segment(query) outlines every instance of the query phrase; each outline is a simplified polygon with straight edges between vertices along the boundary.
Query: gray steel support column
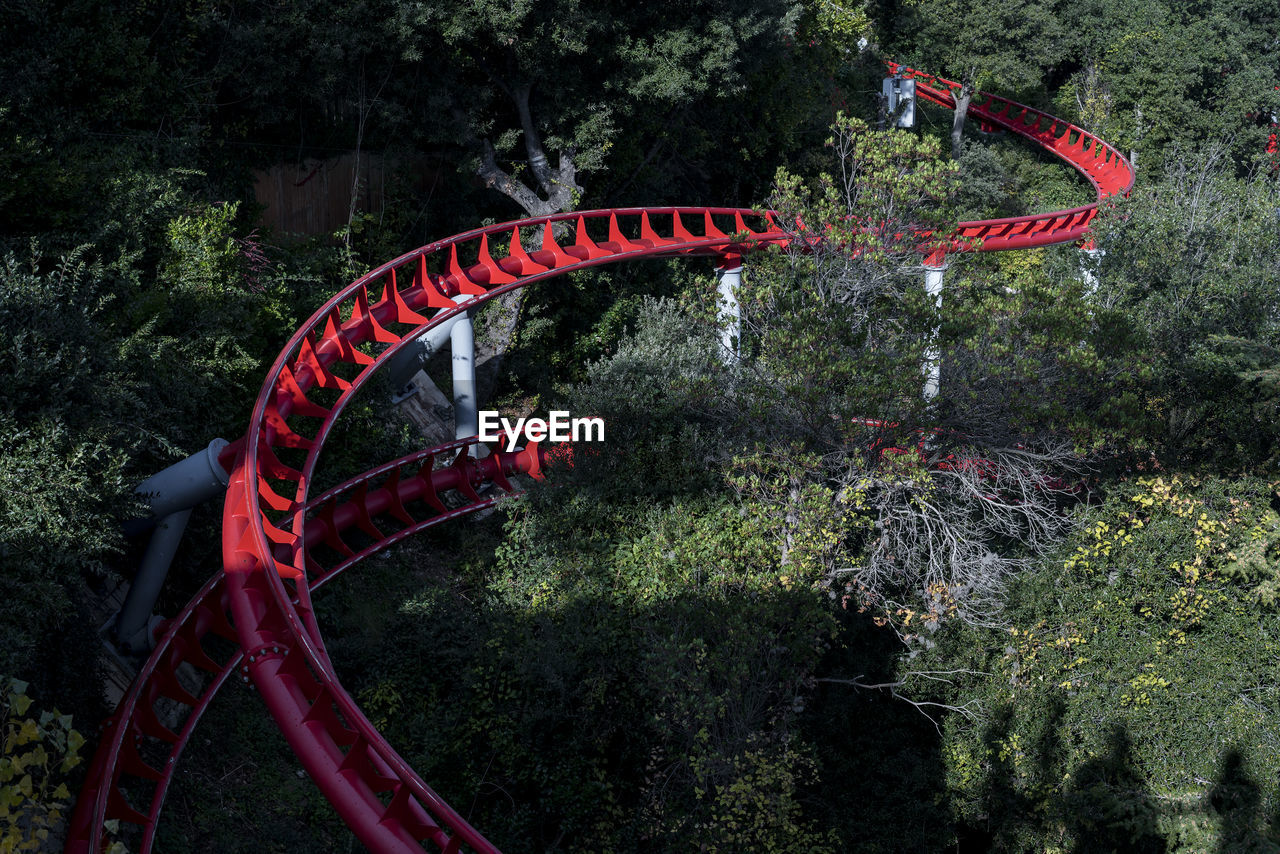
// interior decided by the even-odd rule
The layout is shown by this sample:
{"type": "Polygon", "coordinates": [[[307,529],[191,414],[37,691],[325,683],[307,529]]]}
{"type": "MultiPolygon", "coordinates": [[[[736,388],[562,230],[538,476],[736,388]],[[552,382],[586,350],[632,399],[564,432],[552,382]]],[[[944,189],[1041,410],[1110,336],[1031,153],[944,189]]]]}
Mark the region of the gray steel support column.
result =
{"type": "Polygon", "coordinates": [[[142,562],[130,586],[124,602],[115,619],[114,632],[119,646],[131,653],[146,653],[153,648],[155,640],[151,634],[153,609],[192,512],[189,508],[176,511],[162,518],[155,527],[142,562]]]}
{"type": "Polygon", "coordinates": [[[152,612],[193,507],[224,492],[230,478],[218,460],[218,455],[228,444],[224,439],[214,439],[205,449],[169,467],[140,484],[136,491],[147,498],[154,514],[159,518],[145,554],[114,623],[113,632],[121,645],[132,652],[143,652],[150,648],[152,641],[149,630],[152,612]]]}
{"type": "MultiPolygon", "coordinates": [[[[478,402],[476,394],[476,375],[473,325],[470,313],[463,313],[452,326],[450,337],[452,360],[452,382],[455,428],[455,439],[468,438],[478,434],[478,402]]],[[[455,301],[462,302],[470,297],[454,297],[455,301]]],[[[471,451],[473,457],[477,452],[477,446],[472,446],[471,451]]]]}
{"type": "Polygon", "coordinates": [[[397,395],[402,394],[423,362],[441,349],[450,338],[451,333],[461,314],[431,329],[403,348],[392,357],[388,366],[392,386],[397,395]]]}
{"type": "Polygon", "coordinates": [[[229,481],[229,476],[218,461],[218,456],[229,443],[217,437],[206,448],[150,477],[137,487],[136,492],[146,498],[154,515],[162,518],[178,510],[191,508],[224,492],[229,481]]]}
{"type": "MultiPolygon", "coordinates": [[[[939,330],[936,326],[932,331],[929,344],[926,348],[922,370],[925,377],[924,396],[925,400],[932,400],[938,396],[940,389],[940,350],[937,344],[939,330]]],[[[942,304],[942,294],[945,271],[947,263],[925,263],[925,285],[927,293],[933,298],[936,306],[940,309],[942,304]]]]}
{"type": "Polygon", "coordinates": [[[741,284],[742,265],[740,259],[731,257],[726,259],[725,266],[717,269],[718,287],[718,318],[721,329],[722,358],[727,362],[736,362],[740,356],[740,308],[736,293],[741,284]]]}

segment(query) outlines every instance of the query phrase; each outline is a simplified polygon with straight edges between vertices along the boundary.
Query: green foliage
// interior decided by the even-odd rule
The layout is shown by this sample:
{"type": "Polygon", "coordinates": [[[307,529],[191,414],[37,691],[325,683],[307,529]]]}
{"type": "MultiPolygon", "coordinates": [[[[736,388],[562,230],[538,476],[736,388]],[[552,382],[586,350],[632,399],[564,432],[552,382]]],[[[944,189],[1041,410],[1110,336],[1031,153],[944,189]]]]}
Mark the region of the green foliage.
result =
{"type": "Polygon", "coordinates": [[[1090,296],[1074,267],[1080,262],[1074,250],[1051,249],[987,255],[958,262],[948,273],[942,331],[944,417],[975,437],[1017,436],[1069,440],[1078,452],[1091,454],[1135,446],[1142,440],[1147,423],[1142,400],[1143,382],[1150,378],[1150,368],[1140,357],[1145,340],[1130,327],[1126,318],[1093,309],[1090,296]]]}
{"type": "Polygon", "coordinates": [[[739,298],[744,306],[746,345],[809,424],[867,416],[903,422],[919,417],[921,405],[915,380],[929,331],[937,324],[937,313],[905,266],[918,262],[922,234],[947,234],[955,224],[950,202],[956,187],[956,167],[941,158],[937,140],[891,131],[872,131],[863,121],[840,114],[833,125],[828,170],[811,183],[780,169],[771,203],[784,223],[804,223],[790,251],[755,263],[739,298]]]}
{"type": "MultiPolygon", "coordinates": [[[[268,359],[305,309],[289,304],[314,290],[315,275],[283,264],[260,271],[254,282],[236,235],[236,205],[199,205],[182,184],[191,175],[138,171],[114,177],[108,215],[95,225],[102,244],[80,246],[52,259],[35,242],[23,253],[7,252],[0,263],[0,373],[7,393],[0,400],[0,528],[0,590],[22,618],[0,622],[0,667],[34,682],[78,714],[96,715],[100,703],[95,679],[98,640],[76,603],[82,584],[99,585],[133,564],[119,522],[146,512],[131,491],[145,476],[207,444],[214,435],[238,436],[268,359]]],[[[196,579],[217,566],[215,534],[188,566],[196,579]]],[[[216,512],[191,526],[197,543],[216,512]]]]}
{"type": "Polygon", "coordinates": [[[243,276],[242,262],[231,232],[240,206],[235,203],[210,207],[191,214],[180,214],[168,223],[166,231],[168,246],[160,272],[163,280],[198,291],[209,291],[230,286],[243,276]]]}
{"type": "Polygon", "coordinates": [[[1069,4],[1064,11],[1070,27],[1068,60],[1072,78],[1057,91],[1054,103],[1061,116],[1079,115],[1085,126],[1125,152],[1138,150],[1140,174],[1149,166],[1158,169],[1175,150],[1195,149],[1218,140],[1228,140],[1230,158],[1244,172],[1257,167],[1264,159],[1267,130],[1265,116],[1280,105],[1277,53],[1280,48],[1272,36],[1278,21],[1275,5],[1255,0],[1215,0],[1197,8],[1174,2],[1134,2],[1130,0],[1098,0],[1069,4]]]}
{"type": "MultiPolygon", "coordinates": [[[[966,221],[1021,216],[1084,206],[1096,200],[1094,188],[1058,159],[1010,134],[1003,134],[988,140],[968,139],[959,160],[960,182],[957,197],[960,219],[966,221]]],[[[943,112],[939,107],[932,112],[943,112]]],[[[1023,253],[1007,253],[1015,256],[1023,253]]]]}
{"type": "Polygon", "coordinates": [[[1226,555],[1230,561],[1221,568],[1223,575],[1252,588],[1253,594],[1264,608],[1274,609],[1280,601],[1280,516],[1268,508],[1249,529],[1239,545],[1226,555]]]}
{"type": "MultiPolygon", "coordinates": [[[[3,731],[3,753],[0,757],[0,852],[34,852],[47,850],[65,828],[66,813],[71,797],[69,772],[81,762],[80,749],[84,746],[85,740],[72,726],[71,717],[55,710],[42,712],[38,718],[26,716],[33,702],[26,692],[28,685],[20,680],[5,678],[5,711],[3,731]]],[[[114,847],[111,854],[123,854],[114,847]]]]}
{"type": "MultiPolygon", "coordinates": [[[[4,376],[6,393],[0,406],[0,551],[6,571],[0,575],[0,591],[23,620],[4,620],[1,665],[6,672],[32,674],[43,636],[73,621],[74,610],[63,579],[104,573],[107,558],[122,548],[111,503],[125,491],[124,456],[112,436],[111,414],[91,405],[101,399],[94,377],[110,370],[111,358],[102,352],[98,322],[106,298],[101,267],[87,264],[79,252],[63,258],[55,268],[42,274],[36,257],[26,264],[9,254],[0,270],[0,348],[7,370],[4,376]]],[[[55,668],[66,673],[67,664],[55,668]]]]}
{"type": "MultiPolygon", "coordinates": [[[[919,285],[921,256],[936,248],[938,236],[952,233],[958,165],[943,158],[938,140],[895,131],[871,131],[865,123],[840,116],[829,144],[833,168],[811,185],[780,171],[774,202],[782,223],[803,222],[787,251],[755,263],[739,298],[744,307],[745,378],[730,387],[739,405],[765,426],[759,447],[738,445],[746,470],[738,484],[747,503],[773,519],[780,540],[816,543],[805,561],[818,560],[828,583],[905,624],[919,616],[933,628],[944,616],[988,620],[999,607],[999,589],[1005,577],[1026,565],[1028,554],[1053,542],[1063,527],[1049,484],[1079,463],[1068,441],[1083,449],[1100,441],[1091,433],[1113,367],[1081,340],[1089,334],[1079,286],[1063,286],[1024,259],[1015,267],[957,261],[941,306],[919,285]],[[941,354],[942,394],[925,399],[921,365],[941,354]]],[[[903,634],[916,637],[919,621],[903,634]]]]}
{"type": "Polygon", "coordinates": [[[1259,177],[1236,179],[1220,145],[1184,155],[1156,180],[1138,188],[1129,203],[1121,204],[1101,223],[1099,244],[1107,252],[1100,269],[1099,303],[1106,309],[1105,320],[1152,368],[1143,383],[1153,436],[1165,460],[1235,469],[1250,468],[1274,459],[1276,399],[1268,380],[1276,364],[1275,282],[1280,280],[1280,241],[1275,212],[1280,205],[1275,181],[1259,177]]]}
{"type": "Polygon", "coordinates": [[[1274,5],[1261,0],[1218,0],[1194,7],[1179,3],[1102,0],[1065,3],[1058,0],[1008,0],[980,6],[945,0],[914,0],[889,8],[877,22],[881,45],[899,62],[1048,109],[1054,114],[1081,124],[1124,152],[1139,151],[1143,167],[1159,167],[1175,147],[1195,148],[1216,140],[1227,140],[1234,165],[1246,171],[1263,163],[1268,114],[1280,106],[1278,45],[1273,37],[1278,17],[1274,5]]]}
{"type": "Polygon", "coordinates": [[[981,723],[948,717],[943,748],[952,810],[962,825],[990,828],[992,850],[1275,850],[1280,838],[1275,822],[1280,749],[1273,724],[1280,705],[1273,663],[1280,632],[1276,608],[1258,595],[1258,568],[1246,568],[1254,549],[1273,535],[1272,488],[1257,480],[1224,481],[1162,476],[1118,484],[1103,505],[1084,511],[1080,530],[1059,559],[1026,576],[1011,589],[1004,636],[958,630],[941,638],[941,656],[913,665],[927,670],[944,662],[969,674],[957,694],[980,699],[987,715],[981,723]]]}
{"type": "MultiPolygon", "coordinates": [[[[810,58],[782,46],[800,18],[799,3],[769,0],[733,5],[716,0],[694,0],[657,17],[640,8],[573,2],[543,2],[413,5],[376,0],[358,3],[317,0],[284,8],[242,2],[211,9],[199,18],[210,44],[217,46],[216,78],[227,93],[217,122],[257,143],[270,141],[296,147],[302,127],[307,144],[341,147],[407,148],[447,151],[447,164],[473,174],[486,140],[494,146],[498,163],[510,174],[537,187],[536,167],[526,149],[530,131],[543,142],[552,161],[560,151],[592,176],[586,186],[586,199],[651,200],[678,195],[682,204],[703,198],[723,204],[731,194],[744,203],[766,183],[782,149],[798,148],[793,130],[813,113],[823,89],[812,86],[810,58]],[[515,106],[522,92],[529,99],[530,125],[526,128],[515,106]],[[750,131],[733,127],[749,104],[754,119],[750,131]],[[767,109],[759,109],[758,94],[770,91],[767,109]],[[274,58],[262,53],[261,44],[276,45],[274,58]]],[[[499,209],[506,216],[517,210],[508,203],[499,209]]]]}
{"type": "MultiPolygon", "coordinates": [[[[400,611],[351,590],[323,613],[351,686],[429,780],[508,850],[650,851],[1207,850],[1276,850],[1275,644],[1280,524],[1263,483],[1168,479],[1118,484],[1104,504],[1078,510],[1084,525],[1059,560],[1018,576],[1065,526],[1047,489],[1087,449],[1220,470],[1267,469],[1277,461],[1280,384],[1275,181],[1250,175],[1279,99],[1275,3],[1000,0],[996,5],[690,0],[665,9],[570,2],[404,4],[387,0],[160,4],[70,1],[13,5],[0,20],[0,355],[0,597],[0,671],[19,674],[81,717],[95,715],[97,638],[77,607],[83,585],[128,572],[132,559],[117,523],[140,512],[132,485],[217,435],[238,436],[268,360],[322,295],[413,244],[516,211],[483,202],[467,176],[396,196],[383,214],[356,211],[341,232],[281,250],[253,232],[248,167],[354,147],[410,153],[465,176],[486,138],[503,166],[524,182],[535,172],[531,133],[587,173],[570,203],[756,203],[776,176],[776,204],[827,240],[820,251],[759,259],[742,287],[744,360],[725,365],[709,279],[640,265],[543,286],[527,310],[507,397],[606,417],[609,439],[509,513],[501,547],[492,532],[446,534],[430,543],[462,558],[459,581],[420,553],[385,564],[400,611]],[[1014,215],[1082,203],[1091,191],[1074,174],[1009,138],[964,146],[958,163],[942,159],[935,127],[916,135],[869,130],[879,60],[853,46],[864,35],[902,60],[1049,108],[1142,155],[1136,197],[1098,222],[1100,290],[1087,294],[1073,249],[952,260],[942,313],[920,291],[918,228],[945,235],[957,217],[1014,215]],[[922,402],[919,364],[937,327],[943,397],[922,402]],[[986,717],[945,714],[940,734],[900,697],[967,712],[980,700],[986,717]],[[838,107],[829,150],[813,145],[838,107]],[[981,477],[953,462],[972,458],[993,468],[981,477]],[[973,628],[1003,619],[1012,633],[973,628]]],[[[342,847],[344,831],[255,707],[210,713],[217,733],[194,745],[191,797],[171,799],[205,846],[280,851],[342,847]]],[[[63,715],[27,718],[23,691],[10,692],[0,809],[42,801],[48,823],[64,808],[56,749],[79,750],[63,715]]],[[[372,384],[336,428],[315,488],[410,447],[410,431],[387,419],[385,386],[372,384]]],[[[196,516],[170,591],[175,604],[217,564],[216,512],[196,516]]]]}
{"type": "Polygon", "coordinates": [[[894,48],[900,51],[898,59],[930,72],[984,89],[996,89],[1009,95],[1033,89],[1041,83],[1042,69],[1059,61],[1065,47],[1061,5],[1051,0],[1001,0],[981,6],[952,0],[910,0],[901,8],[904,18],[892,32],[894,48]]]}
{"type": "Polygon", "coordinates": [[[579,508],[518,508],[485,583],[489,594],[471,604],[443,589],[428,589],[407,600],[368,661],[378,662],[358,680],[366,686],[360,697],[388,724],[391,739],[413,745],[409,756],[441,792],[474,799],[473,819],[507,851],[542,850],[553,843],[572,851],[681,851],[694,841],[710,850],[830,851],[830,842],[804,815],[801,796],[816,782],[814,757],[793,732],[804,682],[833,627],[815,592],[779,580],[767,539],[726,500],[684,499],[664,508],[637,503],[597,508],[587,520],[579,508]],[[406,650],[433,649],[430,671],[450,677],[424,679],[422,659],[406,650]],[[558,534],[565,525],[577,528],[572,539],[558,534]],[[390,688],[408,684],[420,686],[411,693],[390,688]]]}
{"type": "MultiPolygon", "coordinates": [[[[246,685],[228,684],[202,717],[196,733],[184,753],[156,832],[155,851],[226,852],[230,854],[295,854],[301,852],[360,850],[358,841],[305,772],[258,697],[246,685]]],[[[326,635],[335,621],[326,621],[326,635]]]]}
{"type": "Polygon", "coordinates": [[[866,4],[862,3],[838,2],[838,0],[819,0],[811,5],[814,10],[816,30],[845,47],[847,51],[861,38],[869,35],[872,23],[866,4]]]}
{"type": "Polygon", "coordinates": [[[653,261],[588,269],[572,275],[558,277],[529,290],[525,300],[517,342],[504,361],[508,372],[504,385],[512,395],[522,393],[542,399],[556,399],[570,386],[587,381],[592,365],[601,361],[623,345],[652,298],[672,298],[703,286],[706,278],[696,266],[678,261],[659,262],[653,261]]]}

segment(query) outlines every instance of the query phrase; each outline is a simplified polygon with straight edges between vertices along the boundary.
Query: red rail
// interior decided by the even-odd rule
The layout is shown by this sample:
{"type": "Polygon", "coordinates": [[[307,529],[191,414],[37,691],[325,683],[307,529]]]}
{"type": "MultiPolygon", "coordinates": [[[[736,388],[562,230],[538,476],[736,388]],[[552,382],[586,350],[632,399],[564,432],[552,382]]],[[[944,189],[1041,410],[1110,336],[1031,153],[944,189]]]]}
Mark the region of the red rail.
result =
{"type": "MultiPolygon", "coordinates": [[[[543,460],[535,450],[476,459],[457,455],[444,467],[436,464],[470,442],[456,442],[378,467],[311,501],[307,494],[319,453],[345,404],[382,363],[422,332],[504,292],[591,266],[654,257],[739,255],[791,239],[771,213],[729,208],[630,208],[541,217],[477,229],[423,247],[375,269],[331,298],[292,337],[267,375],[234,464],[223,513],[223,570],[172,621],[106,728],[70,825],[67,852],[102,851],[105,820],[116,819],[142,827],[144,852],[150,850],[158,817],[175,765],[197,721],[220,686],[236,671],[256,686],[295,754],[354,833],[375,852],[420,851],[423,841],[444,852],[497,850],[442,800],[393,750],[361,712],[334,675],[311,606],[310,593],[353,564],[414,532],[496,503],[478,492],[488,482],[507,490],[516,471],[537,474],[543,460]],[[190,710],[179,733],[161,724],[156,705],[168,700],[190,710]],[[184,663],[207,672],[197,697],[181,684],[177,674],[184,663]],[[238,652],[215,656],[209,635],[236,641],[238,652]],[[369,542],[357,551],[354,530],[369,542]]],[[[1078,128],[1009,101],[982,94],[974,114],[1028,138],[1061,156],[1092,180],[1100,199],[1132,187],[1133,170],[1120,154],[1078,128]]],[[[1097,204],[1069,211],[959,225],[957,245],[990,252],[1078,240],[1096,213],[1097,204]]],[[[949,107],[953,83],[902,70],[918,79],[919,95],[949,107]]]]}
{"type": "MultiPolygon", "coordinates": [[[[102,850],[103,838],[93,824],[113,819],[141,826],[143,834],[142,851],[151,850],[159,814],[178,761],[204,711],[225,682],[238,672],[249,682],[231,619],[225,574],[213,576],[178,615],[168,621],[156,646],[113,715],[104,722],[97,751],[76,805],[65,851],[74,852],[102,850]],[[188,708],[181,730],[176,733],[161,722],[162,704],[188,708]],[[191,671],[186,681],[199,683],[198,695],[191,694],[177,676],[184,664],[204,673],[203,677],[191,671]],[[125,791],[140,793],[147,800],[146,813],[134,807],[125,791]],[[213,636],[232,642],[219,645],[210,642],[213,636]],[[164,760],[143,759],[144,753],[164,760]]],[[[457,454],[471,442],[458,441],[416,453],[372,469],[323,494],[308,505],[307,542],[331,546],[343,559],[326,567],[316,560],[309,589],[317,590],[362,559],[418,531],[497,504],[502,495],[482,497],[476,491],[490,482],[512,493],[509,477],[516,470],[539,477],[545,459],[536,447],[512,454],[501,452],[477,464],[457,454]],[[358,553],[344,547],[343,533],[354,526],[368,537],[377,529],[378,537],[358,553]],[[354,512],[351,508],[362,501],[365,507],[354,512]]]]}
{"type": "MultiPolygon", "coordinates": [[[[974,241],[980,241],[979,250],[997,251],[1072,242],[1083,239],[1098,210],[1098,203],[1114,195],[1127,196],[1134,185],[1135,174],[1131,163],[1113,147],[1080,127],[1009,99],[978,90],[970,103],[969,114],[982,122],[1002,127],[1033,142],[1064,160],[1089,180],[1096,192],[1097,201],[1081,207],[1026,216],[958,223],[955,244],[960,248],[971,246],[974,241]]],[[[890,62],[889,70],[915,80],[918,97],[950,109],[955,109],[954,91],[960,88],[959,83],[930,75],[890,62]]]]}

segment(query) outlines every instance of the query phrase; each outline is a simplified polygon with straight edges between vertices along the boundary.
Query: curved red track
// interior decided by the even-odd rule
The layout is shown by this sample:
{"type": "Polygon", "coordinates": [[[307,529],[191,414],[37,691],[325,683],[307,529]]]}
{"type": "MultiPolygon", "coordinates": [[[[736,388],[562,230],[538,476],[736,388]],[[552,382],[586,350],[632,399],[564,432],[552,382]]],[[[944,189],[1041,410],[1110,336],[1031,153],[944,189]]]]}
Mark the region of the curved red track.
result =
{"type": "MultiPolygon", "coordinates": [[[[432,243],[377,268],[328,300],[291,339],[268,372],[245,436],[238,444],[223,514],[223,568],[170,623],[106,727],[70,824],[67,852],[102,851],[105,821],[115,819],[142,827],[142,851],[150,851],[160,810],[177,762],[198,720],[221,685],[234,675],[253,682],[295,754],[354,833],[374,852],[421,851],[424,840],[442,851],[498,851],[409,768],[366,719],[334,674],[311,608],[311,592],[356,562],[417,531],[495,504],[477,491],[489,482],[508,492],[515,473],[539,474],[542,458],[537,448],[473,460],[463,450],[475,440],[457,441],[382,465],[313,500],[308,490],[325,439],[350,398],[395,351],[434,325],[507,291],[588,267],[643,258],[738,255],[790,239],[768,212],[721,208],[633,208],[565,214],[491,226],[432,243]],[[178,733],[162,725],[158,708],[173,702],[187,715],[178,733]],[[178,677],[183,664],[205,672],[194,694],[178,677]],[[554,238],[557,223],[574,229],[573,243],[554,238]]],[[[1099,200],[1131,189],[1134,170],[1118,152],[1076,126],[1004,99],[978,92],[969,113],[1027,138],[1065,159],[1093,183],[1099,200]]],[[[960,223],[954,245],[983,252],[1080,241],[1097,211],[1097,202],[1082,208],[1000,220],[960,223]]],[[[918,96],[950,108],[957,84],[894,66],[894,70],[916,78],[918,96]]]]}

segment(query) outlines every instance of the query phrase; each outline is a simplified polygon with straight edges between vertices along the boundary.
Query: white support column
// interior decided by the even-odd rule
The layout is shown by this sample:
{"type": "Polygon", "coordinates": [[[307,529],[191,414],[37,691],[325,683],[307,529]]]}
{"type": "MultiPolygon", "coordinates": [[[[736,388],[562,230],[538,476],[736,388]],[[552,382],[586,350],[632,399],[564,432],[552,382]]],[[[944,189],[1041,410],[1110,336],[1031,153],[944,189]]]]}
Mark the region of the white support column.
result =
{"type": "Polygon", "coordinates": [[[1099,283],[1098,273],[1102,259],[1105,255],[1105,250],[1092,246],[1087,246],[1081,248],[1080,269],[1081,277],[1086,289],[1087,295],[1091,297],[1096,293],[1099,283]]]}
{"type": "MultiPolygon", "coordinates": [[[[930,402],[938,396],[940,389],[940,350],[937,343],[940,328],[936,327],[931,332],[929,345],[926,347],[922,369],[925,379],[923,397],[930,402]]],[[[930,255],[924,266],[926,291],[933,299],[936,306],[941,310],[944,274],[948,266],[945,261],[945,257],[940,254],[930,255]]]]}
{"type": "MultiPolygon", "coordinates": [[[[450,336],[452,371],[452,382],[455,428],[455,439],[467,438],[478,434],[478,402],[476,394],[476,379],[473,324],[470,312],[460,314],[452,326],[450,336]]],[[[459,296],[453,298],[457,302],[464,302],[471,297],[459,296]]],[[[470,452],[473,457],[478,453],[478,447],[473,445],[470,452]]]]}
{"type": "Polygon", "coordinates": [[[717,269],[718,287],[718,318],[721,330],[722,359],[727,363],[734,363],[740,358],[740,335],[741,331],[740,308],[736,294],[741,284],[742,263],[740,257],[731,255],[725,258],[723,266],[717,269]]]}
{"type": "Polygon", "coordinates": [[[413,392],[411,381],[423,362],[441,349],[450,338],[453,329],[461,315],[450,319],[423,334],[392,357],[388,366],[393,389],[393,403],[398,403],[413,392]]]}

